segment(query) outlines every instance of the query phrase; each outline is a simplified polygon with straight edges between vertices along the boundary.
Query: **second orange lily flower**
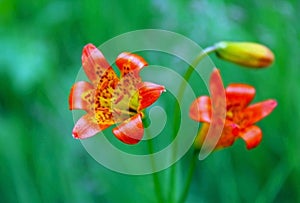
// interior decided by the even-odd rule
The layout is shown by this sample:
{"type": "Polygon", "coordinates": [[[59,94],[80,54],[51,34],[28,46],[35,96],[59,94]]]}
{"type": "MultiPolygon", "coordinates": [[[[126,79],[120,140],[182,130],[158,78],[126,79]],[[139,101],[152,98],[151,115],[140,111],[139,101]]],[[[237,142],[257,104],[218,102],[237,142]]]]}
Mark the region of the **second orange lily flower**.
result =
{"type": "MultiPolygon", "coordinates": [[[[276,101],[272,99],[267,100],[255,104],[249,105],[255,95],[255,88],[252,86],[244,84],[230,84],[225,90],[226,103],[226,119],[224,123],[224,127],[220,138],[216,144],[215,149],[219,149],[231,146],[237,138],[241,138],[245,141],[248,149],[251,149],[255,147],[261,142],[262,136],[262,130],[254,124],[259,121],[271,113],[277,105],[276,101]]],[[[218,103],[222,103],[220,98],[221,94],[216,93],[216,91],[220,92],[225,91],[214,88],[215,84],[223,83],[218,69],[214,69],[211,76],[210,83],[210,90],[213,97],[215,94],[214,104],[211,104],[211,99],[207,96],[202,96],[196,99],[192,104],[190,108],[190,117],[194,120],[204,123],[195,141],[196,148],[200,148],[205,140],[211,123],[213,119],[212,114],[212,109],[223,109],[218,107],[218,103]]]]}

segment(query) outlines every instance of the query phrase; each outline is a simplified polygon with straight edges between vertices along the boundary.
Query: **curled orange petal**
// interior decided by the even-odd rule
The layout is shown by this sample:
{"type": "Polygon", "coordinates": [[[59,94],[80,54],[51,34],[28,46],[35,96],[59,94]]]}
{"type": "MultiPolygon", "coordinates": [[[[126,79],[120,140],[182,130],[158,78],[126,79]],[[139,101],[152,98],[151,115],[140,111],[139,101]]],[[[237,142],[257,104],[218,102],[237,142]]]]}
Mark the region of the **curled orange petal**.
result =
{"type": "Polygon", "coordinates": [[[69,97],[69,109],[72,110],[77,109],[81,109],[86,111],[90,111],[91,109],[91,101],[93,98],[93,85],[87,82],[83,81],[79,81],[72,86],[69,97]]]}
{"type": "Polygon", "coordinates": [[[120,125],[113,129],[113,132],[116,137],[123,142],[127,144],[135,144],[139,142],[142,138],[144,133],[144,127],[143,127],[141,114],[136,114],[136,115],[130,118],[125,121],[120,125]]]}
{"type": "Polygon", "coordinates": [[[97,49],[94,45],[90,44],[88,44],[83,48],[82,57],[82,62],[83,68],[87,76],[92,82],[95,86],[98,84],[102,77],[106,77],[110,74],[112,79],[117,77],[107,61],[101,51],[97,49]]]}
{"type": "Polygon", "coordinates": [[[143,67],[148,65],[148,64],[141,56],[127,52],[123,52],[117,57],[116,62],[117,67],[120,69],[121,73],[121,78],[129,72],[133,72],[136,77],[140,76],[139,75],[139,72],[143,67]]]}
{"type": "Polygon", "coordinates": [[[225,92],[221,76],[218,69],[216,67],[212,72],[210,79],[210,90],[212,106],[212,117],[216,119],[214,120],[219,120],[223,123],[225,122],[226,114],[226,99],[225,92]]]}
{"type": "Polygon", "coordinates": [[[242,113],[244,116],[246,121],[247,121],[246,125],[251,125],[259,121],[271,113],[277,105],[277,104],[276,100],[270,99],[268,100],[254,104],[246,108],[242,113]]]}
{"type": "MultiPolygon", "coordinates": [[[[210,92],[212,100],[220,101],[218,100],[225,98],[225,92],[221,76],[219,70],[217,68],[213,68],[215,69],[213,70],[210,79],[210,92]]],[[[224,102],[225,104],[225,99],[224,102]]]]}
{"type": "Polygon", "coordinates": [[[140,104],[138,110],[141,110],[151,105],[160,97],[161,93],[165,91],[165,87],[154,83],[148,82],[142,82],[139,88],[139,96],[140,104]]]}
{"type": "Polygon", "coordinates": [[[211,121],[211,101],[209,97],[207,96],[202,96],[193,101],[192,105],[191,105],[189,114],[192,119],[196,121],[210,123],[211,121]]]}
{"type": "Polygon", "coordinates": [[[256,126],[251,126],[247,128],[242,132],[240,133],[239,137],[240,137],[245,141],[247,149],[252,149],[254,148],[261,142],[262,138],[262,132],[260,128],[256,126]]]}
{"type": "Polygon", "coordinates": [[[253,99],[255,95],[255,88],[249,85],[243,84],[230,84],[226,89],[226,95],[227,107],[231,108],[235,108],[242,109],[246,107],[253,99]]]}
{"type": "Polygon", "coordinates": [[[105,129],[111,125],[98,125],[95,119],[93,114],[87,114],[83,116],[76,122],[76,123],[73,129],[73,131],[72,133],[74,138],[79,139],[85,139],[91,137],[95,135],[99,132],[105,129]]]}

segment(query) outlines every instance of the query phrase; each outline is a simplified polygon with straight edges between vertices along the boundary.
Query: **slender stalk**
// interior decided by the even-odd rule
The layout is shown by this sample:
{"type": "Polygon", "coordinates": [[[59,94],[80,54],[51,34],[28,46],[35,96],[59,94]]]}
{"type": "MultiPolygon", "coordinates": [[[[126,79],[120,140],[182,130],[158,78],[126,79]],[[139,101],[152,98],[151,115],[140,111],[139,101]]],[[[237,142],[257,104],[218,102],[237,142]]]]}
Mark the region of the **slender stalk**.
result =
{"type": "MultiPolygon", "coordinates": [[[[157,198],[158,203],[160,203],[164,202],[164,197],[163,197],[161,185],[159,179],[158,174],[157,172],[153,172],[152,176],[153,178],[154,187],[157,198]]],[[[148,139],[148,149],[150,154],[153,154],[154,152],[153,142],[151,138],[149,141],[148,139]]],[[[151,159],[153,171],[156,171],[156,164],[154,159],[152,157],[151,159]]],[[[146,129],[147,131],[147,128],[146,129]]]]}
{"type": "Polygon", "coordinates": [[[187,177],[186,181],[184,185],[184,189],[182,195],[180,197],[178,202],[180,203],[184,203],[186,199],[188,196],[189,191],[192,181],[192,180],[196,166],[198,155],[198,151],[195,150],[193,153],[193,155],[191,159],[190,166],[187,177]]]}
{"type": "MultiPolygon", "coordinates": [[[[213,46],[211,46],[206,48],[201,52],[199,54],[188,68],[184,75],[185,82],[184,80],[180,85],[177,99],[179,104],[181,103],[183,98],[184,92],[186,88],[187,83],[191,76],[194,71],[194,69],[207,54],[211,53],[215,51],[216,51],[217,47],[213,46]]],[[[176,202],[176,174],[176,164],[173,164],[170,169],[170,180],[169,184],[170,188],[169,193],[169,202],[176,202]]],[[[176,128],[178,120],[179,114],[179,110],[180,106],[176,105],[174,111],[174,121],[173,126],[174,126],[172,139],[173,141],[176,137],[176,128]]],[[[174,159],[175,159],[177,152],[177,147],[175,142],[172,157],[174,159]]]]}

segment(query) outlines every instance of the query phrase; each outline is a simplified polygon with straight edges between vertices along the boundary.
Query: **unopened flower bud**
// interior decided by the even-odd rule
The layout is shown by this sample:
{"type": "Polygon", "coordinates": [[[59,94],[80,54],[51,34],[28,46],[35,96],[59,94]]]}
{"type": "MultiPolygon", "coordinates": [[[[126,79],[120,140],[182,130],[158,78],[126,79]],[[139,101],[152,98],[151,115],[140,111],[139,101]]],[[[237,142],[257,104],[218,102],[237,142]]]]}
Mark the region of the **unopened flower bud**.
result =
{"type": "Polygon", "coordinates": [[[266,67],[272,64],[272,63],[274,59],[274,55],[270,49],[263,45],[257,43],[247,42],[220,42],[215,45],[217,49],[216,52],[217,56],[225,60],[244,66],[256,68],[266,67]]]}

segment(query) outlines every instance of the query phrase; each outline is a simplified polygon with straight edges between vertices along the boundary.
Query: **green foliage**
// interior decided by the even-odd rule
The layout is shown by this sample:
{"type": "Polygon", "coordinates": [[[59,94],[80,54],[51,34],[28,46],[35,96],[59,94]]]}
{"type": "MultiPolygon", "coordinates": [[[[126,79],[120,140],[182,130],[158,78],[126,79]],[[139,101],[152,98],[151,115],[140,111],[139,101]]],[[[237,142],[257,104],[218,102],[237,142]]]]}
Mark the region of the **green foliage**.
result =
{"type": "MultiPolygon", "coordinates": [[[[155,197],[151,175],[141,176],[131,176],[115,173],[101,166],[87,154],[79,141],[72,139],[71,134],[73,124],[72,115],[68,108],[68,94],[81,64],[81,48],[89,42],[98,45],[122,33],[138,29],[157,28],[173,31],[185,35],[204,47],[223,40],[255,41],[266,45],[274,51],[276,60],[271,68],[260,70],[249,70],[211,57],[220,69],[226,85],[232,82],[242,82],[251,84],[257,87],[257,101],[273,98],[277,99],[279,105],[271,115],[259,123],[264,135],[261,145],[252,151],[245,150],[244,143],[238,142],[232,147],[213,154],[203,161],[198,162],[188,202],[300,202],[300,158],[299,154],[300,132],[299,128],[300,112],[300,69],[299,50],[300,44],[299,1],[269,0],[240,1],[236,0],[200,1],[165,1],[153,0],[141,1],[101,0],[82,1],[78,0],[72,1],[67,0],[53,1],[48,0],[38,1],[2,0],[0,4],[0,163],[0,202],[87,202],[155,202],[155,197]]],[[[177,183],[177,192],[182,188],[182,183],[188,169],[187,160],[183,158],[178,175],[183,176],[177,183]]],[[[168,171],[158,173],[163,191],[167,195],[168,171]]],[[[190,84],[197,84],[194,77],[190,84]]],[[[199,94],[206,94],[201,90],[197,90],[199,94]]]]}

